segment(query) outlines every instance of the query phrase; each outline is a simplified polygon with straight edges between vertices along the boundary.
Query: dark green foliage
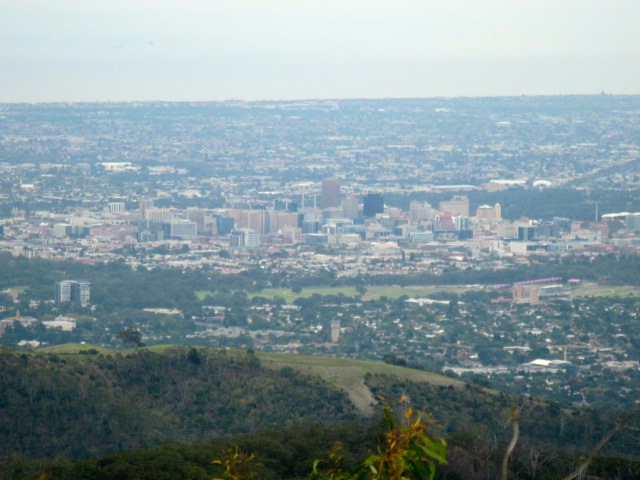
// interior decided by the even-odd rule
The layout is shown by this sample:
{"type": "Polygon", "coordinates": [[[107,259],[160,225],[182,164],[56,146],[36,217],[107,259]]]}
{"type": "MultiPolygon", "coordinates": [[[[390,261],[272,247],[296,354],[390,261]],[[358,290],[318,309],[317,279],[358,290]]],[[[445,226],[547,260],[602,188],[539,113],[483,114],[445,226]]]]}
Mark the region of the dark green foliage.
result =
{"type": "Polygon", "coordinates": [[[263,368],[256,356],[251,354],[188,348],[172,348],[160,354],[144,350],[124,356],[83,355],[71,358],[53,355],[21,355],[8,351],[0,355],[0,459],[14,453],[34,457],[56,457],[82,458],[116,450],[146,447],[170,440],[181,442],[260,430],[267,427],[319,422],[333,423],[355,418],[355,410],[344,394],[331,388],[319,380],[290,371],[276,371],[263,368]]]}
{"type": "Polygon", "coordinates": [[[127,327],[126,329],[118,333],[116,337],[123,342],[126,346],[131,347],[140,347],[144,345],[142,341],[142,336],[139,330],[131,327],[127,327]]]}
{"type": "Polygon", "coordinates": [[[252,466],[260,480],[303,479],[310,473],[314,458],[326,457],[335,443],[339,441],[343,448],[345,465],[352,468],[358,460],[366,457],[374,447],[379,436],[377,427],[372,429],[361,424],[345,424],[331,428],[317,425],[264,431],[252,434],[202,443],[194,443],[187,445],[165,444],[151,449],[116,453],[98,458],[72,462],[67,460],[25,460],[14,457],[6,460],[0,467],[2,480],[31,480],[44,473],[57,480],[167,479],[176,480],[209,480],[212,476],[221,474],[222,468],[211,463],[212,458],[218,458],[225,451],[231,448],[256,455],[252,466]]]}
{"type": "MultiPolygon", "coordinates": [[[[498,478],[500,461],[511,434],[510,426],[507,421],[513,400],[510,396],[487,389],[479,385],[467,384],[463,387],[443,386],[402,381],[390,376],[367,375],[366,383],[376,395],[392,398],[405,394],[409,397],[414,408],[430,412],[437,421],[433,428],[435,435],[446,437],[450,446],[449,465],[442,468],[443,472],[449,472],[457,464],[465,473],[461,478],[498,478]]],[[[601,412],[585,409],[563,409],[558,404],[538,401],[525,397],[521,406],[520,425],[521,436],[511,470],[525,472],[536,462],[529,455],[536,451],[538,460],[547,469],[555,469],[556,474],[547,478],[561,478],[575,466],[571,459],[578,461],[580,455],[573,452],[587,452],[609,431],[623,414],[616,411],[601,412]]],[[[640,444],[637,437],[638,419],[634,418],[627,428],[618,434],[606,448],[606,452],[640,457],[640,444]]],[[[516,478],[530,478],[523,473],[516,478]]]]}
{"type": "MultiPolygon", "coordinates": [[[[346,470],[350,470],[376,450],[383,438],[385,430],[381,422],[370,426],[360,423],[333,427],[311,426],[262,431],[257,433],[208,442],[193,443],[188,445],[165,444],[151,449],[116,453],[97,458],[72,462],[68,460],[28,460],[12,457],[0,464],[0,477],[4,480],[33,480],[43,473],[56,480],[166,479],[179,480],[207,480],[222,473],[222,468],[211,463],[212,458],[219,458],[227,450],[233,448],[256,456],[251,468],[260,480],[306,479],[312,468],[315,459],[329,457],[337,444],[342,458],[341,466],[346,470]]],[[[438,467],[436,480],[483,480],[495,478],[495,466],[503,452],[504,444],[496,443],[470,432],[464,439],[458,434],[455,444],[449,440],[447,450],[447,464],[438,467]]],[[[513,456],[511,464],[512,478],[523,480],[557,480],[573,470],[582,457],[579,453],[525,442],[520,443],[513,456]]],[[[588,474],[601,479],[633,480],[639,477],[640,462],[636,460],[611,457],[595,457],[588,474]]]]}

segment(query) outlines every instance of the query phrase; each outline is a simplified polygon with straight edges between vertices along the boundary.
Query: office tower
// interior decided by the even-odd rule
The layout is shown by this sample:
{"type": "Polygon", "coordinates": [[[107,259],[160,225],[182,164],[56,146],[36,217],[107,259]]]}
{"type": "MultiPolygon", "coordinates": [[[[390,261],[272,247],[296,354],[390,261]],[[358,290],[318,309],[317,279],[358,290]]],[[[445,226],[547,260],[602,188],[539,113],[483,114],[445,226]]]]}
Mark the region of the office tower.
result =
{"type": "Polygon", "coordinates": [[[432,220],[434,212],[430,204],[426,202],[410,201],[410,207],[409,214],[411,223],[418,223],[424,220],[432,220]]]}
{"type": "Polygon", "coordinates": [[[89,281],[85,280],[77,280],[75,287],[75,293],[74,291],[75,296],[74,300],[80,303],[84,307],[88,305],[90,301],[91,285],[89,281]]]}
{"type": "Polygon", "coordinates": [[[197,208],[187,208],[186,212],[187,220],[195,222],[197,225],[198,233],[205,233],[205,210],[197,208]]]}
{"type": "Polygon", "coordinates": [[[340,186],[341,188],[340,180],[336,178],[328,178],[322,181],[322,208],[334,208],[340,206],[340,186]]]}
{"type": "Polygon", "coordinates": [[[112,202],[108,203],[109,213],[116,214],[121,214],[125,213],[125,203],[123,202],[112,202]]]}
{"type": "Polygon", "coordinates": [[[56,283],[55,298],[56,303],[76,302],[81,304],[84,307],[88,305],[90,301],[91,283],[86,280],[67,280],[56,283]]]}
{"type": "Polygon", "coordinates": [[[270,233],[270,224],[271,218],[268,211],[259,209],[260,210],[247,210],[245,214],[246,214],[247,224],[242,226],[254,230],[260,234],[266,234],[270,233]]]}
{"type": "Polygon", "coordinates": [[[299,216],[297,213],[279,212],[271,212],[270,219],[271,234],[277,232],[281,230],[286,226],[291,227],[298,227],[299,216]]]}
{"type": "Polygon", "coordinates": [[[225,235],[229,234],[233,230],[235,223],[234,219],[231,217],[225,217],[221,215],[216,215],[215,218],[217,234],[220,235],[225,235]]]}
{"type": "Polygon", "coordinates": [[[341,324],[340,320],[332,320],[331,323],[331,342],[333,343],[337,343],[339,339],[340,335],[340,332],[341,324]]]}
{"type": "Polygon", "coordinates": [[[140,218],[145,219],[146,217],[146,210],[150,208],[153,208],[155,202],[151,199],[142,199],[140,202],[140,218]]]}
{"type": "Polygon", "coordinates": [[[344,217],[352,219],[358,218],[360,213],[359,210],[359,200],[360,200],[358,196],[353,194],[345,198],[342,204],[344,217]]]}
{"type": "Polygon", "coordinates": [[[198,226],[196,222],[184,220],[176,220],[169,223],[169,238],[173,239],[184,240],[197,240],[197,230],[198,226]]]}
{"type": "Polygon", "coordinates": [[[144,219],[149,220],[156,222],[170,222],[173,216],[170,208],[146,208],[144,219]]]}
{"type": "Polygon", "coordinates": [[[370,218],[375,217],[376,214],[384,212],[384,201],[382,195],[377,193],[368,193],[363,199],[363,216],[366,218],[370,218]]]}
{"type": "Polygon", "coordinates": [[[533,226],[518,226],[517,231],[517,237],[519,241],[525,241],[537,239],[537,227],[533,226]]]}
{"type": "Polygon", "coordinates": [[[62,281],[56,283],[55,299],[56,303],[70,302],[72,297],[72,289],[73,281],[62,281]]]}
{"type": "Polygon", "coordinates": [[[460,216],[458,217],[454,217],[454,221],[455,229],[458,231],[467,230],[471,230],[473,227],[471,220],[467,217],[464,217],[460,216]]]}
{"type": "Polygon", "coordinates": [[[256,248],[260,246],[260,234],[253,230],[245,228],[240,228],[232,231],[229,238],[229,246],[233,249],[256,248]]]}
{"type": "Polygon", "coordinates": [[[440,202],[439,207],[440,212],[454,216],[458,216],[469,217],[469,200],[467,196],[454,195],[450,201],[444,201],[440,202]]]}
{"type": "Polygon", "coordinates": [[[55,224],[53,227],[53,235],[60,238],[70,236],[71,232],[71,226],[72,225],[64,223],[66,224],[59,223],[61,224],[55,224]]]}
{"type": "Polygon", "coordinates": [[[493,207],[486,205],[479,206],[476,211],[476,218],[480,221],[495,222],[501,220],[501,205],[497,202],[493,207]]]}

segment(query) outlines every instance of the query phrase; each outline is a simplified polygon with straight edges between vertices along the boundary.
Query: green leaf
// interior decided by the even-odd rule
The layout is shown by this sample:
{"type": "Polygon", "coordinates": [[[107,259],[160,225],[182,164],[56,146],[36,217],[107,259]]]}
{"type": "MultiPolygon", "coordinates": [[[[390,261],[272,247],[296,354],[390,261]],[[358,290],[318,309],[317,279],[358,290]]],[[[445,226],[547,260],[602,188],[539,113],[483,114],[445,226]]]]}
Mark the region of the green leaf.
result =
{"type": "Polygon", "coordinates": [[[395,427],[395,422],[389,408],[385,406],[383,410],[385,418],[390,429],[394,429],[395,427]]]}
{"type": "Polygon", "coordinates": [[[436,460],[440,462],[441,463],[446,463],[446,460],[443,455],[433,450],[421,445],[417,445],[427,456],[436,460]]]}

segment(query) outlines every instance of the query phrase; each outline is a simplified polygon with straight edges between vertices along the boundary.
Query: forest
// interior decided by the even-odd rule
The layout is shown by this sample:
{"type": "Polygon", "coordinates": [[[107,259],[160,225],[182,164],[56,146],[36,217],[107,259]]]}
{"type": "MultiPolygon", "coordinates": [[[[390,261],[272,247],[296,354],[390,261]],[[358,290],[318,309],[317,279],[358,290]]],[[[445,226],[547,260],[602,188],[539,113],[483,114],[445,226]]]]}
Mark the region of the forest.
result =
{"type": "MultiPolygon", "coordinates": [[[[4,348],[0,354],[0,466],[5,478],[30,480],[43,473],[55,479],[118,478],[203,479],[220,472],[210,462],[231,447],[257,455],[255,467],[261,479],[306,479],[315,459],[326,458],[339,441],[346,466],[352,466],[374,450],[384,432],[379,400],[374,416],[364,416],[349,400],[347,395],[316,376],[308,376],[295,367],[266,368],[254,352],[182,347],[98,353],[82,350],[75,354],[22,353],[4,348]]],[[[598,412],[587,409],[569,409],[527,397],[518,398],[473,384],[435,384],[410,381],[391,375],[367,374],[365,383],[378,399],[408,398],[412,409],[424,412],[434,420],[428,435],[447,440],[447,464],[438,467],[437,479],[496,479],[503,452],[510,436],[509,411],[516,402],[521,410],[521,437],[510,466],[513,478],[531,479],[560,478],[573,469],[593,446],[619,419],[623,412],[598,412]]],[[[636,478],[640,470],[637,422],[635,418],[592,463],[590,473],[597,478],[636,478]]]]}

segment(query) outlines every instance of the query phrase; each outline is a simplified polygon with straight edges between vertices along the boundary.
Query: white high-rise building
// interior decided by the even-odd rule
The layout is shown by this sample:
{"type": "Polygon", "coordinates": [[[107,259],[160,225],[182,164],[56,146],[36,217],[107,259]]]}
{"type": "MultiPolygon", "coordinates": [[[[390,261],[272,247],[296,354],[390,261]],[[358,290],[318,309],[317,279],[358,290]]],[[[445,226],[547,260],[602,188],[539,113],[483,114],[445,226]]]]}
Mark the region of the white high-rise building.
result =
{"type": "Polygon", "coordinates": [[[121,214],[125,213],[125,203],[123,202],[113,202],[109,203],[109,212],[113,214],[121,214]]]}

